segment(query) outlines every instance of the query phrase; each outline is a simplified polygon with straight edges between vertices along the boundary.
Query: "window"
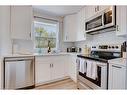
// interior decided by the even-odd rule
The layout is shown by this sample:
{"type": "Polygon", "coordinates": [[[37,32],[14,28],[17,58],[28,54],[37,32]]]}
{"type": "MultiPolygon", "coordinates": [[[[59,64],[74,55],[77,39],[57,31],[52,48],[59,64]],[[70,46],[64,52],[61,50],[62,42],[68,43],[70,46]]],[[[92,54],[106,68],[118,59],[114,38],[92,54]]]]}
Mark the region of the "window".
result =
{"type": "Polygon", "coordinates": [[[34,31],[35,39],[34,37],[35,41],[34,40],[35,44],[35,52],[38,53],[47,53],[48,47],[52,48],[51,49],[51,51],[56,50],[58,46],[58,22],[49,21],[45,20],[41,21],[34,21],[34,31]]]}

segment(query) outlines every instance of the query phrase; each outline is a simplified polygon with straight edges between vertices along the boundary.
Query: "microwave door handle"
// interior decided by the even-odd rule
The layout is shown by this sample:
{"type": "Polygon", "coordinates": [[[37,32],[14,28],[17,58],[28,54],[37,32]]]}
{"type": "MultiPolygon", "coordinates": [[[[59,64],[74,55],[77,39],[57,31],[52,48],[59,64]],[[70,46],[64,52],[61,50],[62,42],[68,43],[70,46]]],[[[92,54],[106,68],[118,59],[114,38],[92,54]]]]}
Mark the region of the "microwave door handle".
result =
{"type": "Polygon", "coordinates": [[[116,15],[115,17],[116,13],[116,6],[113,6],[112,9],[112,24],[115,25],[116,23],[116,15]]]}
{"type": "Polygon", "coordinates": [[[104,26],[104,13],[102,13],[102,26],[104,26]]]}

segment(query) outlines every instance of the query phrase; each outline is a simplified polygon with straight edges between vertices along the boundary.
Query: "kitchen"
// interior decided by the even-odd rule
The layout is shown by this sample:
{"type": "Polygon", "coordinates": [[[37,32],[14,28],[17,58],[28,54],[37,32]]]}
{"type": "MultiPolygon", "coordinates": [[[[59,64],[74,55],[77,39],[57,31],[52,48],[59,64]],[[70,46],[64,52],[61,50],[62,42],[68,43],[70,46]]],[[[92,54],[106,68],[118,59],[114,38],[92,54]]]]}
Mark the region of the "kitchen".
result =
{"type": "MultiPolygon", "coordinates": [[[[127,89],[127,75],[126,77],[127,69],[126,62],[127,56],[126,52],[127,20],[127,6],[0,6],[0,32],[0,48],[1,62],[0,67],[1,71],[0,76],[0,89],[22,89],[29,88],[38,89],[36,88],[45,89],[42,85],[48,85],[69,79],[74,83],[74,89],[127,89]]],[[[69,85],[62,87],[61,89],[67,89],[69,85]]],[[[55,87],[51,89],[60,89],[55,87]]]]}

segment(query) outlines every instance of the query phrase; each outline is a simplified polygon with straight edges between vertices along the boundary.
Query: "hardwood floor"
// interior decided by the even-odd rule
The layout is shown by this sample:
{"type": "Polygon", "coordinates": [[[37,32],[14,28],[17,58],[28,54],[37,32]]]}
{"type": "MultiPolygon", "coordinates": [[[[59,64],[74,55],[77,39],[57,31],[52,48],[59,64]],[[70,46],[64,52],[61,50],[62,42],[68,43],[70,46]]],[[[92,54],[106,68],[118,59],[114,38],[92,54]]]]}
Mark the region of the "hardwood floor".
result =
{"type": "Polygon", "coordinates": [[[34,89],[40,90],[44,90],[42,89],[47,90],[45,89],[49,90],[47,89],[52,90],[54,90],[52,89],[57,90],[61,90],[59,89],[64,90],[70,90],[68,89],[72,90],[76,90],[77,88],[77,86],[75,82],[74,82],[70,79],[67,79],[59,81],[53,83],[47,84],[40,86],[39,86],[34,89]]]}

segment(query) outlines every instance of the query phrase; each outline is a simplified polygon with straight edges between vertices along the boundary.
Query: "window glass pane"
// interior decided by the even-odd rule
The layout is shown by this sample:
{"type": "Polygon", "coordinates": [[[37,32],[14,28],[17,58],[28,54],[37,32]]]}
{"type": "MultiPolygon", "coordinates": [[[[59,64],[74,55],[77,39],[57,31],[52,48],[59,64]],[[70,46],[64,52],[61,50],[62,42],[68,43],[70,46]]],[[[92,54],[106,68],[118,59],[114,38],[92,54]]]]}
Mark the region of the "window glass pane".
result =
{"type": "Polygon", "coordinates": [[[57,33],[58,33],[57,29],[58,31],[57,27],[58,29],[57,24],[52,23],[48,23],[40,22],[35,21],[34,24],[35,30],[34,34],[35,32],[35,47],[36,49],[40,48],[44,49],[45,48],[51,47],[49,48],[56,48],[56,47],[57,42],[56,44],[57,40],[56,42],[57,38],[57,33]],[[50,40],[50,44],[49,42],[50,40]]]}

